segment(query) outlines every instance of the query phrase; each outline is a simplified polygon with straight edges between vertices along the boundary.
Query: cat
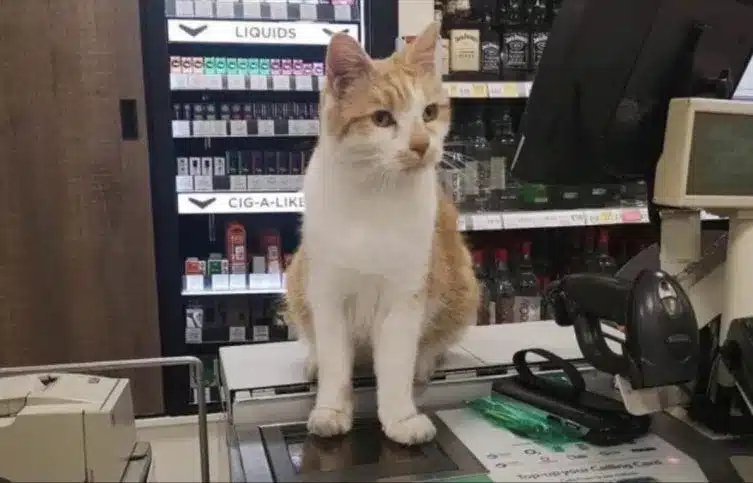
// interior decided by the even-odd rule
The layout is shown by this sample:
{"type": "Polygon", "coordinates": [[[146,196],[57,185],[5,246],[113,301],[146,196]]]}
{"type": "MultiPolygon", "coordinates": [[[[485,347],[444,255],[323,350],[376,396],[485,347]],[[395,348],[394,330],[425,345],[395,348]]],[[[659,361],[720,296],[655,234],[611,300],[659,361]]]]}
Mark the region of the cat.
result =
{"type": "Polygon", "coordinates": [[[434,438],[436,430],[430,419],[418,411],[413,399],[413,381],[427,382],[448,347],[459,341],[468,326],[475,324],[480,291],[473,271],[470,254],[457,227],[458,213],[438,182],[436,168],[441,159],[450,120],[450,105],[435,64],[439,26],[435,22],[413,41],[387,59],[372,60],[355,39],[343,34],[334,35],[327,49],[325,86],[320,96],[321,134],[304,178],[305,211],[301,231],[301,243],[286,271],[285,319],[310,347],[308,377],[317,379],[317,396],[306,427],[311,433],[325,437],[349,432],[353,420],[352,379],[354,364],[371,363],[377,379],[378,418],[387,437],[400,444],[421,444],[434,438]]]}

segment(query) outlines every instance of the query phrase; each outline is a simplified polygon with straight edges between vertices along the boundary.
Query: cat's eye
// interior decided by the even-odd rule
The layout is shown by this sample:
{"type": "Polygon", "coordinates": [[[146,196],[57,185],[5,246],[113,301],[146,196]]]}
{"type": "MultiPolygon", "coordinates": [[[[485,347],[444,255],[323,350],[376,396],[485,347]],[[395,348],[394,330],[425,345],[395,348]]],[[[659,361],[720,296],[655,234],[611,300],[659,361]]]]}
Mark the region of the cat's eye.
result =
{"type": "Polygon", "coordinates": [[[376,126],[381,127],[388,127],[396,123],[394,118],[390,112],[385,110],[378,110],[372,114],[372,120],[376,126]]]}
{"type": "Polygon", "coordinates": [[[424,122],[430,122],[435,120],[438,116],[439,109],[437,104],[433,103],[426,106],[423,112],[423,118],[424,122]]]}

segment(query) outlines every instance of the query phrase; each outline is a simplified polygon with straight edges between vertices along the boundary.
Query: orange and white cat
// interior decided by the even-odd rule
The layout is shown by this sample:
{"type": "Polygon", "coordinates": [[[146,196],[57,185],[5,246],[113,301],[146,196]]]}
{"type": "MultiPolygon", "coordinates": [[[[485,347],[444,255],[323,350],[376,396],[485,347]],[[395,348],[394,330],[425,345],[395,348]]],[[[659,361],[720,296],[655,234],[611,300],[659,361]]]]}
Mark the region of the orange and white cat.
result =
{"type": "Polygon", "coordinates": [[[354,364],[365,361],[372,363],[377,380],[378,415],[386,436],[401,444],[418,444],[432,439],[436,431],[430,419],[418,411],[413,399],[414,380],[427,382],[447,348],[458,341],[467,327],[476,321],[479,292],[468,250],[457,228],[457,211],[440,187],[436,172],[450,122],[450,106],[435,64],[439,25],[433,23],[411,43],[387,59],[372,60],[354,39],[341,33],[331,39],[326,58],[327,82],[320,99],[321,134],[304,179],[306,209],[302,226],[302,242],[287,272],[286,318],[310,346],[309,377],[317,379],[317,400],[308,420],[308,431],[324,437],[349,432],[353,415],[351,380],[354,364]]]}

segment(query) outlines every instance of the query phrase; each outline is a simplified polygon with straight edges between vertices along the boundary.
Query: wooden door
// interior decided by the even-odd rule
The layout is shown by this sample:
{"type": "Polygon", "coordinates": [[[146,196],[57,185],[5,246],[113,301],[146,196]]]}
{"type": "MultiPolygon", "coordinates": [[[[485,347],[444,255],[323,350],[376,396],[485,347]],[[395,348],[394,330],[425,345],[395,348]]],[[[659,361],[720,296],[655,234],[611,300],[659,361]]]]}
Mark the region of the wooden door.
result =
{"type": "MultiPolygon", "coordinates": [[[[160,352],[140,33],[137,0],[0,0],[0,366],[56,363],[160,356],[160,352]],[[122,136],[121,110],[138,112],[138,121],[122,136]]],[[[163,411],[161,372],[157,370],[126,373],[132,380],[137,414],[155,414],[163,411]]]]}

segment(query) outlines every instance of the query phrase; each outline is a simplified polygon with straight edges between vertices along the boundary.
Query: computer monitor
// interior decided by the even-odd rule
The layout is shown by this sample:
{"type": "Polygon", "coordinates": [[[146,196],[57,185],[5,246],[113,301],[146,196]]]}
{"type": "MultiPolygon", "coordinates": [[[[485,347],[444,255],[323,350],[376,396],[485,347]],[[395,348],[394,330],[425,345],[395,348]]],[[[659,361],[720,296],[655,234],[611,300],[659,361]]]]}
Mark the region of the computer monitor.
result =
{"type": "Polygon", "coordinates": [[[753,103],[736,100],[723,100],[696,98],[684,99],[679,98],[671,101],[668,114],[663,150],[657,165],[654,198],[657,203],[671,207],[695,209],[713,208],[733,210],[753,208],[753,134],[753,103]]]}
{"type": "MultiPolygon", "coordinates": [[[[735,92],[753,51],[753,6],[734,0],[566,0],[555,22],[536,75],[520,128],[518,143],[512,166],[512,175],[522,181],[554,185],[620,181],[627,178],[642,179],[652,186],[656,163],[662,150],[667,112],[670,100],[677,97],[731,98],[735,92]]],[[[739,94],[753,98],[753,82],[739,94]]]]}

